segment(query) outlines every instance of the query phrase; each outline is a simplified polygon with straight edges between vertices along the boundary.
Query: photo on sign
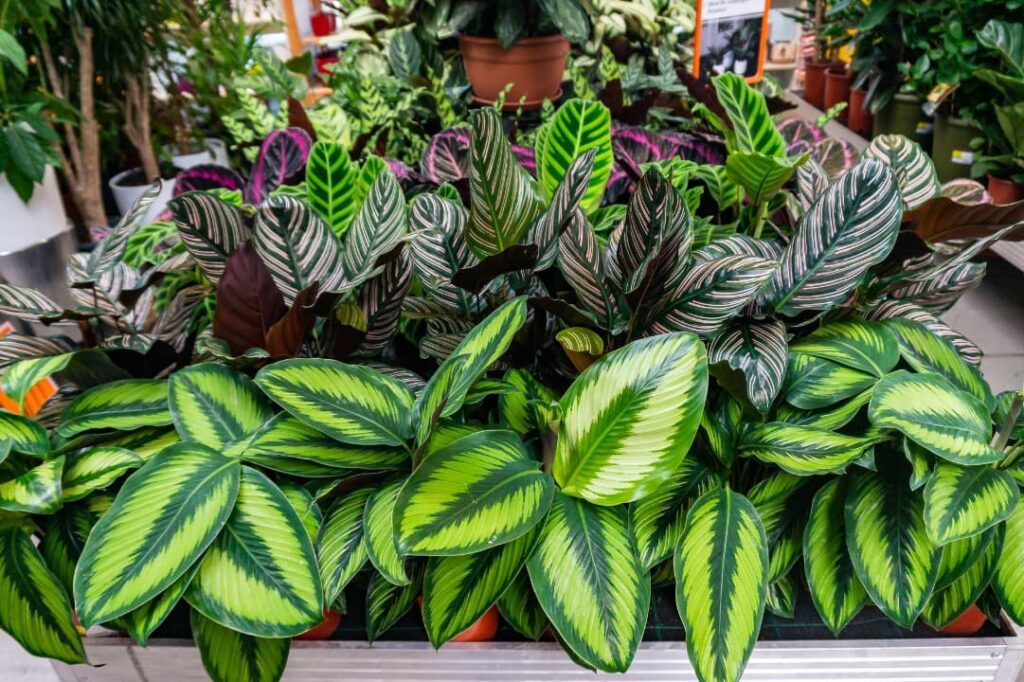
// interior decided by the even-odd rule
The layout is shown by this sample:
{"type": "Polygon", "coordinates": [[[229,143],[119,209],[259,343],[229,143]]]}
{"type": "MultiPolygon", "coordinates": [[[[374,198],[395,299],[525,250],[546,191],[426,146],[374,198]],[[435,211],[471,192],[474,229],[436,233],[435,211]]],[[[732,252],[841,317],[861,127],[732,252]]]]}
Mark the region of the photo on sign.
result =
{"type": "Polygon", "coordinates": [[[759,70],[759,54],[763,37],[764,21],[763,12],[744,16],[724,18],[720,20],[702,23],[701,30],[699,61],[700,77],[704,79],[727,72],[732,72],[748,78],[756,76],[759,70]]]}

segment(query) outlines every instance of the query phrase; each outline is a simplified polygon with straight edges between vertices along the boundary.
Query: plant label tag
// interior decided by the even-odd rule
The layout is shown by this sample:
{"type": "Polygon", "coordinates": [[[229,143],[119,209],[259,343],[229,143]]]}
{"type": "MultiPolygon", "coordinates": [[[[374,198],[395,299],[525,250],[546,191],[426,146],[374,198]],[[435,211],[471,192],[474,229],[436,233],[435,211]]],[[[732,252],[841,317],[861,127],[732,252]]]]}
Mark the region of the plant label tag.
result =
{"type": "Polygon", "coordinates": [[[970,165],[974,162],[973,151],[967,150],[953,149],[951,157],[951,162],[960,165],[970,165]]]}
{"type": "Polygon", "coordinates": [[[705,81],[716,75],[731,72],[744,76],[751,83],[761,80],[765,63],[768,32],[767,28],[770,0],[696,0],[696,32],[694,40],[694,55],[693,74],[705,81]]]}

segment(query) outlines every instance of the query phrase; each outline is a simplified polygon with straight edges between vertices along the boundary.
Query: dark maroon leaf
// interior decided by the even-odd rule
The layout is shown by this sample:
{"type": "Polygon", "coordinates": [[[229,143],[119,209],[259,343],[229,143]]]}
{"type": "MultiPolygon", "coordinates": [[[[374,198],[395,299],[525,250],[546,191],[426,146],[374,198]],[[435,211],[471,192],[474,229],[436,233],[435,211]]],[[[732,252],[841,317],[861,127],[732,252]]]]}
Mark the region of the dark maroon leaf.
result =
{"type": "Polygon", "coordinates": [[[460,269],[451,280],[455,285],[473,293],[478,293],[490,282],[498,276],[518,271],[531,269],[537,261],[539,251],[537,245],[512,245],[501,252],[487,257],[472,267],[460,269]]]}
{"type": "Polygon", "coordinates": [[[317,141],[317,136],[314,128],[301,102],[294,98],[288,97],[288,127],[300,129],[306,132],[312,142],[317,141]]]}
{"type": "Polygon", "coordinates": [[[193,166],[180,172],[176,177],[176,182],[174,190],[174,196],[178,196],[188,191],[198,190],[205,191],[215,189],[242,190],[245,184],[243,178],[235,171],[225,166],[210,163],[193,166]]]}
{"type": "Polygon", "coordinates": [[[290,309],[270,327],[265,336],[265,348],[272,357],[294,357],[309,334],[317,318],[328,315],[338,298],[338,294],[328,293],[318,296],[318,285],[315,283],[298,293],[290,309]]]}
{"type": "Polygon", "coordinates": [[[228,343],[233,354],[240,355],[249,348],[264,348],[267,331],[286,312],[283,298],[261,259],[249,242],[244,242],[227,258],[225,270],[217,287],[217,301],[213,322],[213,334],[228,343]]]}
{"type": "Polygon", "coordinates": [[[248,202],[254,204],[262,203],[272,190],[304,172],[306,161],[312,144],[311,137],[304,131],[296,127],[273,131],[264,139],[252,170],[246,193],[248,202]]]}

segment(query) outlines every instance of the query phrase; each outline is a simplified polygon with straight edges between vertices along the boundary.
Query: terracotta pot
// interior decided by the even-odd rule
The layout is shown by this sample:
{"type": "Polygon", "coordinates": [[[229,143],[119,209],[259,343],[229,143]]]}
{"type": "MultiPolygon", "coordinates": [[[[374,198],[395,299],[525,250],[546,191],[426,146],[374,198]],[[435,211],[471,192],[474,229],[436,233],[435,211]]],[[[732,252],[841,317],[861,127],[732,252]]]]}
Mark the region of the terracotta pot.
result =
{"type": "MultiPolygon", "coordinates": [[[[836,105],[843,102],[849,102],[851,75],[844,67],[831,67],[825,73],[824,96],[823,110],[827,110],[836,105]]],[[[844,123],[848,120],[849,105],[837,115],[837,120],[844,123]]]]}
{"type": "Polygon", "coordinates": [[[997,177],[990,174],[988,174],[987,189],[994,204],[1009,204],[1024,200],[1024,184],[1014,182],[1014,181],[997,177]]]}
{"type": "Polygon", "coordinates": [[[939,633],[955,636],[967,636],[976,634],[983,626],[987,618],[983,612],[975,605],[971,605],[967,610],[948,625],[938,630],[939,633]]]}
{"type": "Polygon", "coordinates": [[[465,36],[459,36],[459,44],[467,76],[472,86],[475,101],[482,104],[492,104],[508,83],[513,84],[505,99],[505,107],[512,109],[519,107],[521,99],[523,108],[539,108],[545,99],[557,99],[561,92],[560,88],[569,46],[568,41],[561,35],[522,39],[504,50],[496,39],[465,36]]]}
{"type": "MultiPolygon", "coordinates": [[[[475,622],[465,630],[450,640],[450,642],[471,642],[492,641],[496,635],[499,623],[499,614],[496,606],[492,606],[475,622]]],[[[417,604],[421,609],[423,599],[420,595],[417,599],[417,604]]]]}
{"type": "Polygon", "coordinates": [[[853,131],[863,136],[870,136],[873,126],[873,117],[867,110],[864,105],[864,101],[868,91],[861,89],[851,89],[850,94],[848,111],[849,113],[847,125],[853,131]]]}
{"type": "Polygon", "coordinates": [[[311,25],[314,35],[319,36],[326,36],[335,33],[337,25],[337,15],[325,12],[316,12],[311,15],[311,25]]]}
{"type": "Polygon", "coordinates": [[[829,68],[839,67],[843,65],[839,62],[826,62],[808,61],[805,65],[804,100],[813,106],[819,109],[824,109],[825,76],[826,72],[829,68]]]}
{"type": "Polygon", "coordinates": [[[341,614],[335,611],[325,608],[323,611],[324,619],[320,624],[292,638],[302,640],[327,640],[337,629],[341,620],[341,614]]]}

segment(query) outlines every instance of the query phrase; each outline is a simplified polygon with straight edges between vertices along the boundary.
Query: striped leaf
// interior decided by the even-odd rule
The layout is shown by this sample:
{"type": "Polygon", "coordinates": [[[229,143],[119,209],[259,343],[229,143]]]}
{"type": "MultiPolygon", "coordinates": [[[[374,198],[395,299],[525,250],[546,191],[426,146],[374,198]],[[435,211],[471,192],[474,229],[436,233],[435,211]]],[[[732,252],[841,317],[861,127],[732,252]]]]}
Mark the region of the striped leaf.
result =
{"type": "Polygon", "coordinates": [[[97,277],[109,271],[122,261],[130,239],[143,225],[151,205],[162,190],[163,181],[158,179],[142,192],[107,235],[100,241],[89,255],[88,270],[92,275],[97,277]]]}
{"type": "Polygon", "coordinates": [[[80,499],[95,490],[106,488],[123,474],[144,464],[144,460],[132,451],[120,447],[98,446],[89,449],[82,453],[71,457],[63,474],[62,493],[64,503],[80,499]]]}
{"type": "Polygon", "coordinates": [[[255,381],[266,394],[290,414],[307,425],[342,442],[361,446],[376,445],[403,446],[412,433],[413,394],[400,381],[365,366],[350,365],[332,360],[312,359],[292,359],[279,362],[260,370],[255,381]]]}
{"type": "Polygon", "coordinates": [[[416,571],[410,584],[403,586],[394,585],[378,573],[374,573],[369,581],[366,599],[366,615],[367,639],[371,643],[391,627],[412,608],[421,593],[422,571],[416,571]]]}
{"type": "Polygon", "coordinates": [[[618,298],[607,276],[605,264],[605,255],[592,229],[581,211],[573,211],[558,239],[558,268],[576,293],[579,306],[595,317],[602,326],[608,329],[614,329],[621,315],[618,298]]]}
{"type": "Polygon", "coordinates": [[[652,261],[670,244],[668,258],[679,261],[679,266],[686,265],[684,256],[688,251],[693,239],[692,221],[682,197],[657,169],[650,169],[642,178],[630,198],[615,255],[620,271],[624,274],[622,290],[628,294],[639,289],[647,277],[652,261]]]}
{"type": "Polygon", "coordinates": [[[787,574],[769,585],[766,597],[766,609],[777,616],[785,618],[793,618],[795,613],[797,584],[792,572],[787,574]]]}
{"type": "Polygon", "coordinates": [[[969,466],[991,463],[1001,459],[1001,454],[990,446],[991,422],[987,409],[976,397],[954,387],[948,380],[937,374],[912,374],[901,370],[890,374],[877,383],[869,407],[869,416],[872,424],[878,428],[897,430],[934,454],[953,463],[969,466]]]}
{"type": "Polygon", "coordinates": [[[685,528],[675,553],[676,602],[686,633],[687,648],[691,662],[700,679],[729,681],[738,680],[755,643],[762,620],[768,583],[768,564],[767,539],[759,517],[749,500],[727,488],[719,488],[703,495],[689,511],[685,528]]]}
{"type": "Polygon", "coordinates": [[[175,427],[183,441],[193,441],[214,449],[219,449],[249,436],[273,416],[271,405],[247,376],[216,363],[201,363],[176,371],[168,381],[168,405],[175,427]]]}
{"type": "Polygon", "coordinates": [[[568,327],[556,333],[555,338],[578,371],[583,371],[604,354],[604,341],[601,336],[592,330],[585,327],[568,327]]]}
{"type": "Polygon", "coordinates": [[[781,389],[786,373],[788,353],[785,324],[775,320],[759,321],[741,321],[730,326],[713,339],[708,346],[708,362],[713,373],[716,364],[720,363],[743,374],[747,399],[758,410],[763,413],[770,409],[781,389]]]}
{"type": "Polygon", "coordinates": [[[167,381],[151,379],[131,379],[101,385],[88,390],[75,399],[61,414],[61,423],[57,430],[58,435],[66,437],[85,431],[100,429],[130,430],[146,426],[164,426],[173,423],[168,407],[168,394],[167,381]]]}
{"type": "Polygon", "coordinates": [[[364,542],[368,557],[380,573],[387,581],[400,586],[410,584],[411,580],[406,570],[404,560],[399,554],[396,539],[394,517],[395,504],[405,480],[398,479],[378,489],[368,498],[364,514],[364,542]]]}
{"type": "Polygon", "coordinates": [[[409,230],[404,195],[398,182],[390,171],[385,169],[374,180],[347,233],[341,256],[345,274],[351,283],[361,281],[371,274],[379,259],[394,249],[409,230]]]}
{"type": "Polygon", "coordinates": [[[651,317],[650,328],[654,334],[681,331],[689,331],[707,337],[715,335],[754,298],[771,275],[776,263],[755,257],[739,255],[712,260],[697,262],[677,281],[669,283],[667,290],[660,294],[662,303],[651,317]]]}
{"type": "Polygon", "coordinates": [[[635,537],[641,564],[645,570],[650,570],[659,563],[670,557],[681,535],[685,522],[688,502],[695,499],[717,484],[713,470],[705,466],[694,453],[690,452],[683,460],[672,476],[652,493],[629,505],[630,526],[635,537]]]}
{"type": "MultiPolygon", "coordinates": [[[[61,335],[43,337],[31,336],[12,332],[0,337],[0,367],[5,367],[15,361],[25,359],[62,354],[71,351],[75,345],[68,337],[61,335]]],[[[0,285],[0,292],[4,291],[2,287],[7,285],[0,285]]],[[[6,312],[0,308],[0,312],[6,312]]]]}
{"type": "Polygon", "coordinates": [[[895,174],[903,202],[908,210],[915,209],[929,199],[940,194],[941,188],[932,160],[919,144],[902,135],[892,134],[876,135],[863,152],[862,158],[876,159],[892,168],[895,174]]]}
{"type": "Polygon", "coordinates": [[[444,199],[434,194],[420,194],[413,202],[409,218],[411,238],[409,245],[412,269],[423,286],[431,295],[432,300],[455,312],[465,313],[474,311],[478,305],[474,295],[451,282],[460,270],[476,263],[465,242],[465,228],[468,218],[466,210],[458,203],[444,199]]]}
{"type": "Polygon", "coordinates": [[[283,674],[286,666],[291,643],[290,639],[253,637],[222,626],[193,610],[190,617],[191,630],[205,670],[213,682],[277,682],[283,674]]]}
{"type": "Polygon", "coordinates": [[[0,313],[20,319],[35,321],[39,318],[60,317],[64,311],[63,307],[58,304],[44,294],[34,289],[4,283],[0,283],[0,313]]]}
{"type": "Polygon", "coordinates": [[[538,245],[539,254],[533,271],[541,271],[551,267],[556,257],[560,234],[568,221],[578,210],[586,210],[581,205],[593,174],[595,159],[598,149],[592,148],[572,160],[549,200],[549,205],[544,211],[530,226],[522,243],[538,245]]]}
{"type": "Polygon", "coordinates": [[[0,484],[0,510],[38,514],[52,513],[62,506],[62,472],[65,460],[64,455],[42,463],[15,477],[0,484]]]}
{"type": "Polygon", "coordinates": [[[243,457],[248,459],[266,456],[296,459],[338,469],[385,470],[400,467],[408,458],[408,452],[401,449],[389,449],[351,445],[337,441],[314,429],[287,413],[278,413],[258,430],[246,446],[243,457]]]}
{"type": "Polygon", "coordinates": [[[257,637],[285,637],[297,635],[319,623],[323,617],[324,598],[313,546],[303,525],[288,499],[265,475],[243,465],[236,503],[224,529],[207,551],[185,596],[191,606],[208,618],[232,630],[257,637]]]}
{"type": "Polygon", "coordinates": [[[774,582],[787,573],[799,557],[801,550],[801,540],[810,504],[810,497],[800,493],[810,479],[779,471],[764,479],[750,488],[747,498],[754,506],[763,526],[768,544],[768,583],[774,582]]]}
{"type": "Polygon", "coordinates": [[[740,454],[755,457],[765,462],[771,463],[792,474],[802,476],[817,475],[842,472],[847,466],[860,458],[876,441],[870,438],[854,437],[831,431],[779,422],[753,424],[744,430],[739,447],[740,454]]]}
{"type": "Polygon", "coordinates": [[[809,335],[791,346],[792,351],[826,359],[841,365],[882,377],[896,365],[900,356],[900,348],[896,339],[887,326],[880,323],[855,320],[830,323],[815,330],[809,335]]]}
{"type": "Polygon", "coordinates": [[[732,125],[732,130],[727,137],[731,149],[746,152],[758,152],[771,156],[783,156],[786,152],[786,144],[776,127],[768,108],[764,95],[749,85],[744,77],[733,73],[726,73],[712,79],[718,100],[724,109],[732,125]]]}
{"type": "Polygon", "coordinates": [[[167,447],[181,441],[174,428],[144,428],[120,434],[113,438],[104,438],[101,444],[107,447],[115,447],[127,449],[133,452],[145,461],[147,461],[167,447]]]}
{"type": "Polygon", "coordinates": [[[991,391],[978,369],[963,360],[950,342],[927,329],[923,324],[906,319],[897,318],[888,320],[884,323],[893,333],[899,342],[900,352],[904,360],[917,372],[931,372],[942,375],[956,387],[974,396],[988,407],[993,406],[994,400],[991,391]]]}
{"type": "Polygon", "coordinates": [[[910,439],[903,438],[903,448],[905,456],[911,466],[910,478],[909,482],[911,490],[916,490],[926,484],[932,473],[932,457],[928,451],[910,439]]]}
{"type": "Polygon", "coordinates": [[[214,284],[218,283],[224,271],[226,260],[247,237],[247,232],[240,209],[206,192],[196,191],[185,193],[171,200],[168,204],[182,243],[207,276],[214,284]]]}
{"type": "Polygon", "coordinates": [[[413,472],[404,485],[395,504],[394,521],[399,554],[446,556],[468,554],[509,542],[525,534],[543,518],[551,502],[553,487],[550,477],[540,471],[538,462],[531,457],[516,434],[510,431],[490,430],[468,435],[433,453],[413,472]]]}
{"type": "Polygon", "coordinates": [[[529,226],[542,212],[543,204],[537,187],[526,171],[519,165],[503,129],[500,115],[492,109],[484,108],[473,112],[470,148],[470,182],[471,204],[470,219],[466,234],[466,240],[472,252],[481,258],[497,254],[518,243],[529,226]]]}
{"type": "Polygon", "coordinates": [[[328,225],[336,236],[340,238],[345,232],[356,211],[357,205],[355,198],[355,180],[358,174],[358,168],[350,159],[346,148],[338,143],[324,141],[316,141],[310,150],[306,168],[307,203],[328,225]]]}
{"type": "Polygon", "coordinates": [[[1015,479],[1006,471],[983,466],[964,467],[939,461],[924,490],[924,516],[928,535],[934,544],[941,545],[978,534],[1008,518],[1016,508],[1020,495],[1015,479]]]}
{"type": "Polygon", "coordinates": [[[363,487],[348,492],[334,502],[324,518],[317,541],[317,554],[324,591],[324,603],[332,604],[348,583],[363,566],[368,558],[364,536],[365,532],[364,515],[367,501],[373,492],[374,488],[363,487]]]}
{"type": "Polygon", "coordinates": [[[113,363],[105,352],[97,348],[89,348],[76,350],[60,355],[22,360],[9,365],[3,375],[3,392],[20,407],[24,407],[26,398],[37,384],[49,377],[60,383],[71,383],[82,389],[86,389],[98,384],[130,377],[128,373],[113,363]]]}
{"type": "Polygon", "coordinates": [[[936,582],[936,590],[940,590],[954,582],[966,573],[978,561],[982,554],[995,539],[998,533],[1001,544],[1004,526],[997,525],[981,533],[947,543],[942,548],[939,572],[936,582]]]}
{"type": "Polygon", "coordinates": [[[849,397],[857,395],[874,386],[879,379],[871,374],[840,365],[831,361],[798,353],[790,353],[785,385],[783,390],[786,402],[796,407],[807,410],[814,410],[830,406],[849,397]]]}
{"type": "Polygon", "coordinates": [[[815,495],[803,535],[803,563],[809,592],[816,609],[826,626],[837,636],[861,609],[868,596],[855,571],[846,543],[845,506],[849,480],[845,477],[831,479],[815,495]]]}
{"type": "Polygon", "coordinates": [[[590,214],[600,206],[604,195],[605,188],[611,176],[614,163],[611,132],[611,114],[608,108],[600,102],[574,98],[563,102],[554,116],[545,125],[546,132],[537,148],[537,176],[547,198],[550,202],[574,160],[590,150],[595,150],[592,169],[580,206],[583,211],[590,214]]]}
{"type": "Polygon", "coordinates": [[[965,262],[943,270],[931,277],[892,290],[888,293],[891,298],[916,304],[935,314],[940,315],[950,308],[967,292],[979,285],[984,277],[987,269],[985,263],[965,262]]]}
{"type": "Polygon", "coordinates": [[[141,646],[145,646],[148,639],[152,634],[166,619],[180,602],[198,569],[201,562],[197,562],[176,581],[159,595],[145,604],[121,617],[119,621],[124,623],[126,632],[141,646]]]}
{"type": "Polygon", "coordinates": [[[1001,606],[1016,623],[1024,622],[1024,505],[1018,505],[1005,524],[1005,533],[1003,545],[991,583],[1001,606]]]}
{"type": "Polygon", "coordinates": [[[853,475],[846,498],[845,521],[847,547],[856,572],[871,599],[886,616],[904,628],[911,628],[933,591],[939,568],[940,550],[929,541],[924,518],[924,506],[920,493],[909,490],[904,478],[890,470],[880,473],[857,469],[853,475]]]}
{"type": "Polygon", "coordinates": [[[89,535],[76,571],[74,589],[79,619],[85,627],[111,620],[141,606],[174,584],[205,551],[224,526],[234,505],[239,485],[240,465],[237,461],[197,443],[183,443],[165,449],[126,481],[109,512],[103,515],[89,535]]]}
{"type": "Polygon", "coordinates": [[[0,627],[10,635],[29,653],[74,664],[87,662],[84,647],[72,621],[72,607],[63,587],[47,566],[30,537],[15,525],[0,526],[0,593],[4,594],[0,602],[0,627]]]}
{"type": "Polygon", "coordinates": [[[792,424],[825,430],[837,430],[851,422],[870,401],[871,393],[870,389],[846,401],[826,410],[814,411],[797,410],[786,404],[778,405],[776,413],[776,419],[792,424]]]}
{"type": "Polygon", "coordinates": [[[783,253],[780,264],[768,286],[768,300],[775,310],[785,315],[794,315],[806,310],[825,310],[843,300],[859,284],[870,267],[882,261],[893,247],[902,217],[902,211],[895,177],[892,171],[879,162],[867,159],[844,174],[825,191],[801,218],[796,234],[783,253]]]}
{"type": "Polygon", "coordinates": [[[584,664],[605,672],[624,672],[629,668],[641,639],[647,618],[651,591],[649,573],[643,570],[628,525],[627,513],[622,506],[601,507],[556,493],[540,535],[537,547],[527,562],[528,575],[538,600],[561,640],[584,664]]]}
{"type": "Polygon", "coordinates": [[[923,621],[937,630],[950,624],[978,601],[988,585],[996,569],[1001,552],[1003,541],[1002,526],[993,538],[985,547],[978,557],[962,575],[948,585],[936,591],[927,604],[922,614],[923,621]]]}
{"type": "Polygon", "coordinates": [[[523,636],[535,641],[539,641],[549,624],[547,617],[541,607],[533,590],[526,567],[524,567],[499,598],[497,604],[499,612],[504,620],[523,636]]]}
{"type": "Polygon", "coordinates": [[[285,182],[302,172],[312,144],[310,136],[302,129],[290,127],[273,130],[263,140],[258,154],[253,165],[245,191],[246,201],[254,205],[259,205],[276,189],[285,184],[285,182]]]}
{"type": "Polygon", "coordinates": [[[408,255],[404,250],[397,257],[386,264],[380,273],[364,284],[359,295],[359,304],[366,321],[365,335],[355,354],[360,357],[374,356],[386,347],[397,332],[403,299],[408,291],[412,282],[412,272],[408,255]]]}
{"type": "MultiPolygon", "coordinates": [[[[554,391],[534,378],[532,374],[522,369],[510,369],[503,377],[504,381],[515,388],[499,396],[498,405],[498,413],[502,423],[522,435],[534,430],[542,434],[547,427],[547,421],[543,409],[538,405],[548,405],[557,400],[557,396],[554,391]]],[[[437,435],[431,440],[436,443],[437,435]]]]}
{"type": "Polygon", "coordinates": [[[778,157],[754,151],[750,152],[734,151],[729,154],[726,161],[726,168],[729,179],[741,187],[754,205],[761,204],[770,200],[788,183],[797,169],[810,158],[808,154],[797,157],[778,157]]]}
{"type": "Polygon", "coordinates": [[[45,429],[36,422],[25,417],[5,411],[0,411],[0,440],[9,444],[12,451],[35,456],[43,456],[50,451],[49,438],[45,429]]]}
{"type": "Polygon", "coordinates": [[[804,210],[810,207],[821,193],[826,190],[830,181],[828,174],[816,159],[811,158],[796,170],[797,197],[804,210]]]}
{"type": "Polygon", "coordinates": [[[278,480],[277,486],[295,511],[312,542],[315,542],[323,516],[311,492],[297,483],[283,480],[278,480]]]}
{"type": "Polygon", "coordinates": [[[696,433],[707,392],[707,372],[704,347],[697,337],[688,333],[674,333],[638,340],[603,357],[578,376],[561,400],[563,414],[553,464],[553,475],[565,494],[584,498],[596,504],[611,505],[639,499],[651,493],[678,469],[696,433]]]}
{"type": "Polygon", "coordinates": [[[472,554],[458,556],[436,557],[428,560],[423,580],[423,623],[432,644],[436,649],[467,629],[490,609],[516,578],[536,544],[539,533],[535,529],[525,535],[504,545],[472,554]]]}

